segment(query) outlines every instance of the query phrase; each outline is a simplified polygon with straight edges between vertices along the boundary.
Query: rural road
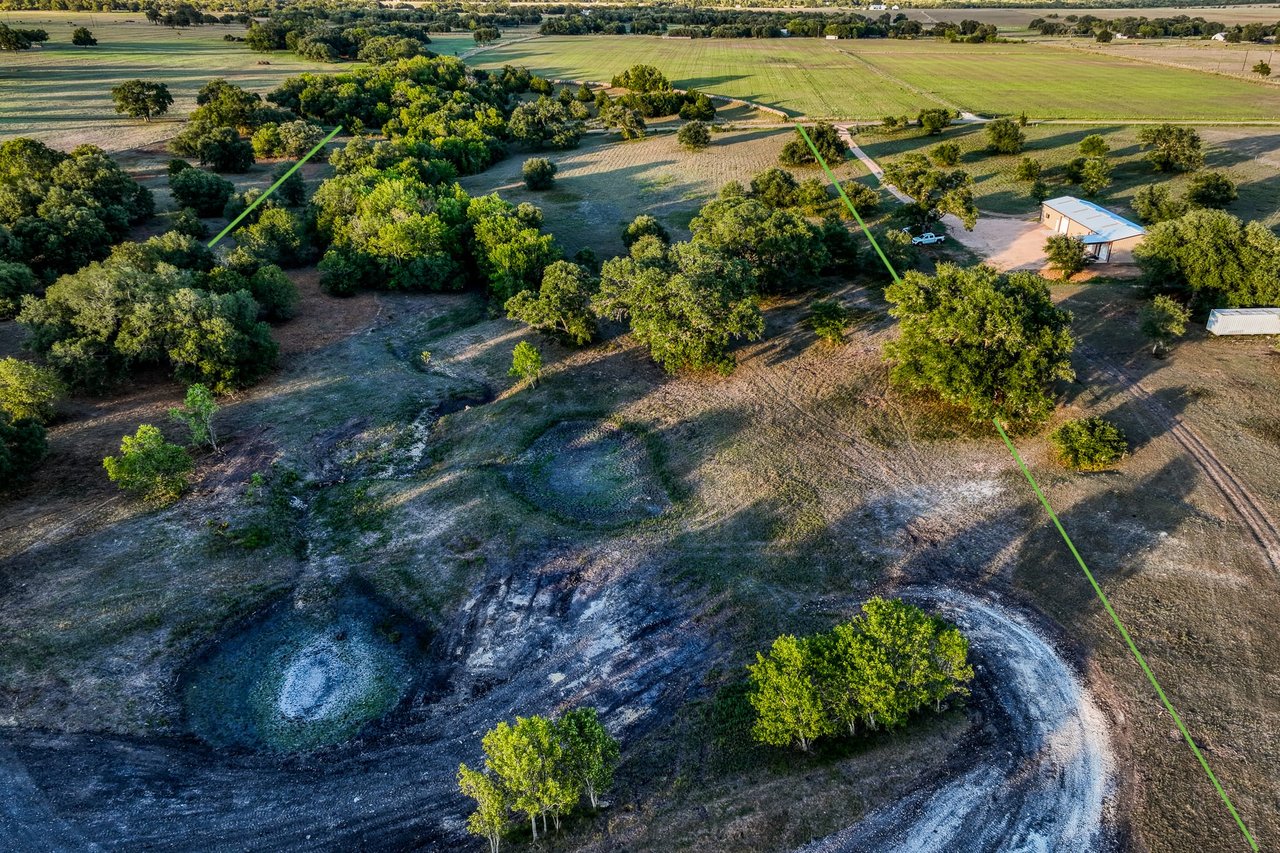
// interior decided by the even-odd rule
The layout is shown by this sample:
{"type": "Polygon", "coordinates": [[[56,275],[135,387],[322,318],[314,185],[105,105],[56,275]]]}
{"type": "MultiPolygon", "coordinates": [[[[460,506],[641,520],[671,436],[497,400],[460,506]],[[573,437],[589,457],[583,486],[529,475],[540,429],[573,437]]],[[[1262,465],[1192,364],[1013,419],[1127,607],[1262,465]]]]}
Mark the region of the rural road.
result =
{"type": "Polygon", "coordinates": [[[1110,827],[1114,783],[1107,720],[1065,660],[1022,616],[1000,605],[948,588],[904,589],[903,596],[939,610],[964,629],[979,669],[979,689],[989,693],[983,706],[998,731],[991,748],[973,757],[972,766],[957,776],[921,788],[903,800],[873,812],[853,826],[800,848],[794,853],[857,853],[892,850],[896,853],[1022,853],[1026,851],[1107,851],[1118,847],[1110,827]]]}

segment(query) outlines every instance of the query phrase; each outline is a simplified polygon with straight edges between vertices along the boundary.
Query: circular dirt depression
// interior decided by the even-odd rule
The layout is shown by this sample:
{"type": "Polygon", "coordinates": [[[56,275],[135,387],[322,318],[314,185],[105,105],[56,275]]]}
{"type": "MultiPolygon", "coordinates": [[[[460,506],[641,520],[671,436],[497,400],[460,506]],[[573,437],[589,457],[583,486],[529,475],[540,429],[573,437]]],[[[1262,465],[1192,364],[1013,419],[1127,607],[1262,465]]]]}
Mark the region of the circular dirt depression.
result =
{"type": "Polygon", "coordinates": [[[349,591],[316,607],[303,610],[286,601],[217,646],[193,664],[183,681],[182,694],[190,730],[213,746],[264,749],[281,752],[307,750],[348,740],[368,723],[384,716],[403,700],[418,671],[424,637],[411,621],[366,596],[349,591]]]}
{"type": "Polygon", "coordinates": [[[584,523],[605,526],[613,526],[641,521],[658,516],[671,507],[671,498],[661,482],[654,459],[642,438],[626,428],[608,422],[572,420],[555,424],[535,440],[508,468],[508,478],[514,488],[531,501],[551,512],[584,523]]]}

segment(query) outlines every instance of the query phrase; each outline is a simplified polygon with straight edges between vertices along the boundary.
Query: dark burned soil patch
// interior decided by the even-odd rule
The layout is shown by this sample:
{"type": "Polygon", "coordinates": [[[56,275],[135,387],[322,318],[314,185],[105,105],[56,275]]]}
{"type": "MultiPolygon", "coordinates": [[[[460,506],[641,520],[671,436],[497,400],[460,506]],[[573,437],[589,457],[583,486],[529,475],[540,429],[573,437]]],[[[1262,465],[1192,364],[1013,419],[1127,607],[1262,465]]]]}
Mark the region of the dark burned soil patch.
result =
{"type": "Polygon", "coordinates": [[[362,592],[347,589],[330,599],[301,606],[292,599],[283,601],[209,650],[192,665],[182,680],[181,691],[190,730],[212,745],[282,752],[305,750],[344,741],[359,732],[365,725],[386,715],[404,699],[420,672],[426,635],[413,621],[362,592]]]}
{"type": "Polygon", "coordinates": [[[516,491],[545,511],[577,522],[600,527],[613,527],[657,517],[670,508],[672,500],[661,480],[657,465],[643,438],[631,430],[610,422],[571,420],[555,424],[535,440],[507,470],[508,480],[516,491]]]}

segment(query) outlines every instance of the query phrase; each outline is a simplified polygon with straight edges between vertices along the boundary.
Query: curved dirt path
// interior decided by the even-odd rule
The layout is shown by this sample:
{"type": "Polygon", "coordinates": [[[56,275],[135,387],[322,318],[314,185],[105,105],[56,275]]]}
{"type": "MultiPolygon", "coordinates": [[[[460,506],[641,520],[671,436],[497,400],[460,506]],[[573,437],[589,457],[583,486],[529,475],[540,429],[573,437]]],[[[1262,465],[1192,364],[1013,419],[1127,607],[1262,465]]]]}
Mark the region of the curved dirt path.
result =
{"type": "Polygon", "coordinates": [[[1139,380],[1123,368],[1106,361],[1100,354],[1084,345],[1077,349],[1091,365],[1111,379],[1135,400],[1146,414],[1149,423],[1173,437],[1204,472],[1250,533],[1274,569],[1280,572],[1280,528],[1261,503],[1201,437],[1179,416],[1173,413],[1148,391],[1139,380]]]}
{"type": "Polygon", "coordinates": [[[1005,607],[945,587],[903,592],[936,608],[966,631],[979,666],[979,678],[993,700],[986,704],[1000,735],[986,755],[974,756],[973,765],[952,778],[922,788],[901,801],[873,812],[847,829],[799,848],[795,853],[853,853],[857,851],[893,851],[899,853],[996,853],[1000,851],[1103,851],[1116,849],[1117,843],[1108,827],[1114,786],[1107,721],[1067,662],[1023,617],[1005,607]]]}

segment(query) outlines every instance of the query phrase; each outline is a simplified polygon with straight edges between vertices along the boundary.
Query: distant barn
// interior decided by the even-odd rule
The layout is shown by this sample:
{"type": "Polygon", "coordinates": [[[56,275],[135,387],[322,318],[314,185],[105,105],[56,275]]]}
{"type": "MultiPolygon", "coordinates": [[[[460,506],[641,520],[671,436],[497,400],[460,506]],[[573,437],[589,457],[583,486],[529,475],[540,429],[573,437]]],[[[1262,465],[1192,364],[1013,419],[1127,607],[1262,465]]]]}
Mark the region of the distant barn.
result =
{"type": "Polygon", "coordinates": [[[1087,252],[1100,262],[1131,263],[1133,250],[1142,240],[1147,231],[1141,226],[1091,202],[1068,196],[1064,196],[1042,202],[1041,223],[1056,233],[1080,238],[1085,245],[1087,252]]]}
{"type": "Polygon", "coordinates": [[[1216,309],[1211,311],[1206,330],[1215,335],[1280,335],[1280,307],[1268,308],[1216,309]]]}

